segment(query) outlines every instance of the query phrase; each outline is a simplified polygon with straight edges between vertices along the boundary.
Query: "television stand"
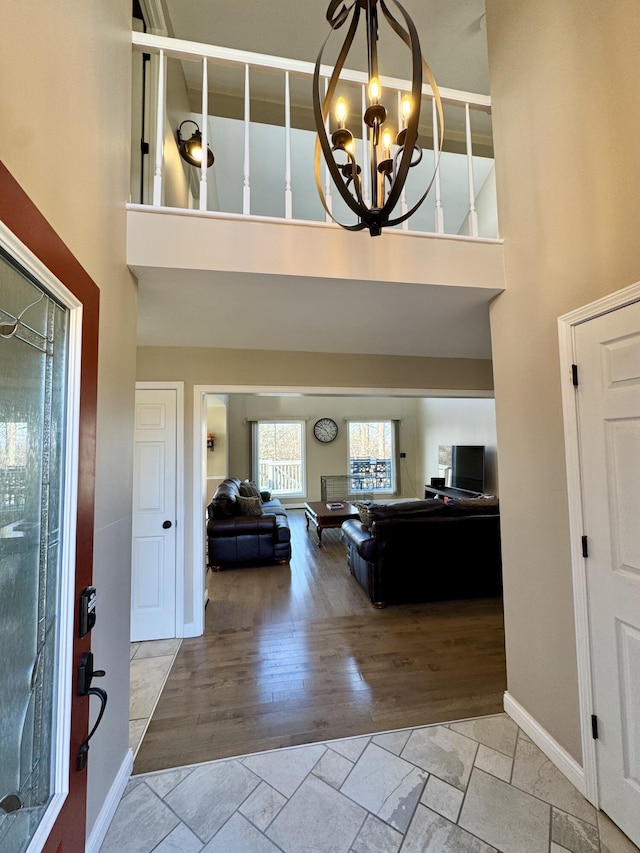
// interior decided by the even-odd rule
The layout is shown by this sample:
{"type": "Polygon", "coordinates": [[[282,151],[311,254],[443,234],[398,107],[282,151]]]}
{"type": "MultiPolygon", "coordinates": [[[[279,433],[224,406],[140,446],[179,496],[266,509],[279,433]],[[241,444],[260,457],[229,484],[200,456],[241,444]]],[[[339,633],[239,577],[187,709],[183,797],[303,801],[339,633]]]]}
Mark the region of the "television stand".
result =
{"type": "Polygon", "coordinates": [[[433,497],[442,499],[445,498],[452,498],[467,499],[481,497],[483,493],[463,489],[448,487],[443,487],[439,488],[425,485],[424,490],[424,497],[429,498],[433,497]]]}

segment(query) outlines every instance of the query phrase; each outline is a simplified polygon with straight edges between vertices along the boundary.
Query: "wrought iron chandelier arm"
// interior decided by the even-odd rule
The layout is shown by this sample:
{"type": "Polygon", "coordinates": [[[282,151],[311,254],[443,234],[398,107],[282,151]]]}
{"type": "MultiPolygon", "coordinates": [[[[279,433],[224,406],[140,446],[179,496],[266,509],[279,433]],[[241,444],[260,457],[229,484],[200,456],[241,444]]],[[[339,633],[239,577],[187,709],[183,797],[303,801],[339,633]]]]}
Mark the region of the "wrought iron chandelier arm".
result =
{"type": "Polygon", "coordinates": [[[354,4],[348,7],[344,4],[343,0],[331,0],[326,13],[326,17],[332,29],[339,29],[344,23],[348,17],[350,11],[354,4]],[[336,11],[342,3],[342,7],[336,15],[336,11]]]}
{"type": "Polygon", "coordinates": [[[395,207],[401,195],[411,163],[418,136],[419,109],[417,107],[421,100],[422,94],[422,68],[423,62],[417,30],[411,19],[401,4],[396,0],[392,0],[404,18],[407,27],[406,31],[392,14],[384,1],[380,0],[380,5],[385,18],[395,33],[410,48],[412,59],[412,80],[411,97],[414,108],[407,124],[407,131],[399,166],[382,209],[382,217],[387,218],[395,207]]]}
{"type": "Polygon", "coordinates": [[[356,193],[358,201],[361,206],[366,205],[362,196],[362,183],[358,171],[359,167],[355,157],[352,153],[347,151],[346,153],[352,168],[352,179],[355,193],[356,193]]]}
{"type": "Polygon", "coordinates": [[[414,214],[425,200],[435,181],[436,175],[435,170],[428,185],[423,194],[410,210],[395,219],[388,219],[388,225],[392,227],[405,221],[414,214]]]}
{"type": "MultiPolygon", "coordinates": [[[[313,106],[317,132],[314,154],[314,171],[317,190],[326,213],[336,222],[341,225],[329,209],[322,188],[320,173],[320,147],[335,185],[345,202],[356,215],[361,216],[362,199],[356,174],[354,185],[358,198],[356,199],[347,187],[333,156],[333,151],[326,133],[325,124],[333,96],[357,29],[360,11],[359,5],[355,3],[348,9],[344,6],[339,14],[334,20],[339,21],[335,27],[332,22],[332,29],[337,29],[344,23],[349,12],[353,8],[353,17],[341,50],[332,72],[324,99],[320,102],[320,69],[325,48],[331,33],[326,38],[318,54],[313,74],[313,106]]],[[[333,0],[327,12],[327,18],[331,21],[331,16],[339,4],[339,0],[333,0]]],[[[364,223],[359,223],[355,226],[342,226],[352,230],[360,230],[365,227],[364,223]]],[[[354,172],[357,173],[357,164],[353,156],[354,172]]]]}
{"type": "MultiPolygon", "coordinates": [[[[442,103],[437,84],[429,66],[424,57],[420,54],[422,72],[426,78],[432,90],[437,109],[439,126],[439,142],[438,151],[441,152],[444,138],[444,121],[442,103]]],[[[409,35],[394,17],[391,13],[386,5],[385,0],[380,0],[380,4],[386,19],[391,27],[407,46],[411,49],[412,45],[409,35]]],[[[404,16],[408,27],[413,30],[417,39],[417,32],[414,24],[406,11],[397,0],[394,0],[396,6],[400,9],[404,16]]]]}
{"type": "MultiPolygon", "coordinates": [[[[444,136],[444,121],[442,103],[438,89],[432,74],[426,61],[422,58],[423,71],[429,82],[432,89],[438,117],[439,129],[438,135],[439,141],[437,158],[432,176],[424,192],[420,198],[409,211],[399,217],[389,221],[388,224],[392,227],[405,221],[413,215],[423,203],[430,191],[436,179],[440,161],[444,136]]],[[[410,165],[417,165],[418,161],[414,164],[410,162],[410,165]]]]}
{"type": "Polygon", "coordinates": [[[354,225],[346,225],[340,222],[333,214],[327,205],[325,196],[323,192],[319,175],[320,153],[320,144],[318,138],[316,140],[314,162],[314,166],[316,186],[321,203],[323,208],[332,221],[339,225],[346,230],[355,231],[363,230],[366,226],[365,222],[361,221],[354,225]]]}
{"type": "MultiPolygon", "coordinates": [[[[440,155],[439,151],[437,163],[431,178],[424,192],[417,202],[404,214],[394,219],[389,219],[387,224],[392,227],[405,221],[415,213],[425,200],[431,190],[436,179],[437,171],[439,165],[440,155]]],[[[412,164],[413,165],[418,165],[419,160],[412,164]]],[[[422,157],[422,150],[420,149],[421,152],[420,161],[422,157]]]]}

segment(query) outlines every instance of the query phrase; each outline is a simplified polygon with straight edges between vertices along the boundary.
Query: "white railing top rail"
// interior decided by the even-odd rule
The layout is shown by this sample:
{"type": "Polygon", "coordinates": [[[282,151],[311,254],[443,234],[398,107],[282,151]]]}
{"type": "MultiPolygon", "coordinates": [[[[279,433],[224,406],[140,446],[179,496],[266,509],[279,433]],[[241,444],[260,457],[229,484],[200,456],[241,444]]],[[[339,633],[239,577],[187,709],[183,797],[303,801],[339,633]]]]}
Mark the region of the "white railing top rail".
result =
{"type": "MultiPolygon", "coordinates": [[[[184,59],[200,60],[204,57],[212,59],[224,64],[240,64],[271,70],[287,71],[304,75],[314,75],[314,63],[218,46],[132,31],[132,43],[135,49],[150,52],[164,51],[165,56],[184,59]]],[[[439,87],[441,99],[445,103],[468,104],[473,108],[490,111],[491,107],[491,97],[486,95],[439,87]]],[[[410,91],[411,82],[397,78],[381,76],[380,81],[383,87],[400,91],[410,91]]],[[[344,81],[367,85],[367,73],[344,69],[340,76],[344,81]]],[[[333,70],[332,66],[322,65],[321,76],[329,78],[333,70]]],[[[427,97],[432,93],[428,84],[423,84],[423,92],[427,97]]]]}

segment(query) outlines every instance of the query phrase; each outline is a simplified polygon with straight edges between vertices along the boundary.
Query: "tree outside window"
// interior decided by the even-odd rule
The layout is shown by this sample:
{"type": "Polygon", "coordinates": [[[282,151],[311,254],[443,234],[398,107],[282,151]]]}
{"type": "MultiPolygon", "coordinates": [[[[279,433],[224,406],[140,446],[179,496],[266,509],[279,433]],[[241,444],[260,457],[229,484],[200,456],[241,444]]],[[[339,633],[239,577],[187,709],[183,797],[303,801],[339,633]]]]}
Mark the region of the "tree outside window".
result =
{"type": "Polygon", "coordinates": [[[254,435],[254,448],[257,471],[256,477],[260,488],[269,491],[276,496],[301,496],[305,495],[304,450],[304,421],[290,421],[280,422],[258,421],[254,435]]]}

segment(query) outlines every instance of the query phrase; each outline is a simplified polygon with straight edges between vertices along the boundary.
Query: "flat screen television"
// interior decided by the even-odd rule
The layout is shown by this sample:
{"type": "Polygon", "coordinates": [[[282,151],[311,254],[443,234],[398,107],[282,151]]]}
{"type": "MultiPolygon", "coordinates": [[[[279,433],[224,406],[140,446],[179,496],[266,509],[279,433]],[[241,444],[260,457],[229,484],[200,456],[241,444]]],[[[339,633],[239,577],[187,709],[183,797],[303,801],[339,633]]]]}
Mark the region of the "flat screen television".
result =
{"type": "Polygon", "coordinates": [[[439,446],[439,469],[441,476],[445,477],[446,485],[452,487],[480,493],[484,493],[485,487],[485,446],[453,445],[451,446],[439,446]]]}

